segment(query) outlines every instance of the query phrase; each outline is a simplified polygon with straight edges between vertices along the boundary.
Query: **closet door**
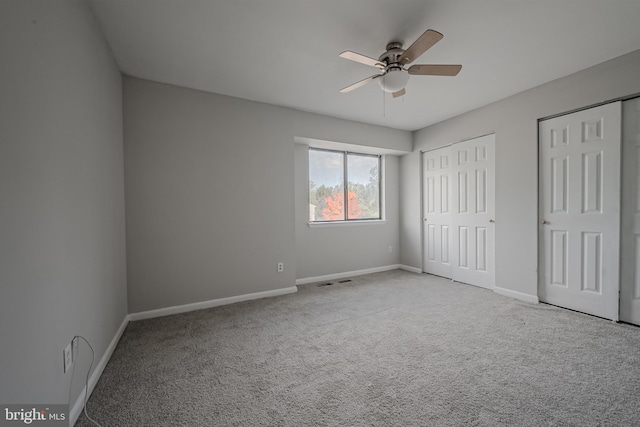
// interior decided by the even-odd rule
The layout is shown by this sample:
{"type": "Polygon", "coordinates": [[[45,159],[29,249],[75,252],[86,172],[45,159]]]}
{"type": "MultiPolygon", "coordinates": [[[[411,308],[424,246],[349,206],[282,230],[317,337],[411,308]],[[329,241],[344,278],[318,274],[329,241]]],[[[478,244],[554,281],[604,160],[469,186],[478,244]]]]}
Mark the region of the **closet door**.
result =
{"type": "Polygon", "coordinates": [[[621,274],[620,305],[620,320],[638,325],[640,325],[640,97],[623,102],[622,161],[623,180],[622,185],[622,197],[621,274]]]}
{"type": "Polygon", "coordinates": [[[495,220],[495,153],[495,135],[493,134],[451,145],[453,194],[452,201],[452,280],[489,288],[493,288],[495,280],[495,220]]]}
{"type": "Polygon", "coordinates": [[[422,156],[423,180],[423,271],[435,275],[451,278],[451,180],[450,176],[451,170],[450,147],[424,152],[422,156]]]}
{"type": "Polygon", "coordinates": [[[620,219],[620,186],[621,106],[619,102],[539,122],[539,174],[540,178],[539,193],[539,251],[539,292],[541,301],[614,320],[618,319],[620,219]]]}

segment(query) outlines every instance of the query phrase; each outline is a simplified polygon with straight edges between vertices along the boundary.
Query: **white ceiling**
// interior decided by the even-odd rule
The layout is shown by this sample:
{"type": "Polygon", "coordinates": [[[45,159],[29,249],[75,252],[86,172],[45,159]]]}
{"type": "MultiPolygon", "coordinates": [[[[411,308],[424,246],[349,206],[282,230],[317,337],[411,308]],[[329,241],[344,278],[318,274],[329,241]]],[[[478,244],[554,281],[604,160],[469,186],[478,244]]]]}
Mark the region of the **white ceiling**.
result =
{"type": "Polygon", "coordinates": [[[124,74],[166,83],[353,120],[407,130],[415,130],[640,48],[640,1],[634,0],[238,0],[90,0],[91,5],[119,66],[124,74]],[[397,99],[385,98],[376,81],[345,95],[337,92],[341,88],[376,73],[377,69],[339,58],[338,54],[347,49],[378,58],[389,41],[403,41],[405,48],[428,28],[442,32],[446,37],[414,62],[464,64],[461,73],[456,77],[412,76],[407,86],[407,95],[397,99]]]}

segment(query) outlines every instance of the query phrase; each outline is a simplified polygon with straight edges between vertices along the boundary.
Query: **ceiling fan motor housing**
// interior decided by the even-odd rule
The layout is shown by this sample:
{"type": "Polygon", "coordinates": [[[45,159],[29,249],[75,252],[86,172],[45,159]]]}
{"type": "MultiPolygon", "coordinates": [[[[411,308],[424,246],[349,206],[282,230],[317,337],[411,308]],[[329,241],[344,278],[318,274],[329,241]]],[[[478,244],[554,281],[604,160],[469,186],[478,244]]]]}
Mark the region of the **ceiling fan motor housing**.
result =
{"type": "Polygon", "coordinates": [[[402,48],[402,44],[398,42],[392,42],[387,45],[387,50],[379,58],[380,61],[386,64],[383,75],[378,80],[379,84],[383,91],[392,93],[399,91],[405,87],[409,79],[409,75],[402,67],[399,63],[398,59],[404,51],[402,48]]]}
{"type": "Polygon", "coordinates": [[[398,58],[404,51],[402,48],[402,44],[398,42],[392,42],[387,45],[386,51],[379,57],[379,61],[384,63],[388,66],[395,64],[399,64],[398,58]]]}

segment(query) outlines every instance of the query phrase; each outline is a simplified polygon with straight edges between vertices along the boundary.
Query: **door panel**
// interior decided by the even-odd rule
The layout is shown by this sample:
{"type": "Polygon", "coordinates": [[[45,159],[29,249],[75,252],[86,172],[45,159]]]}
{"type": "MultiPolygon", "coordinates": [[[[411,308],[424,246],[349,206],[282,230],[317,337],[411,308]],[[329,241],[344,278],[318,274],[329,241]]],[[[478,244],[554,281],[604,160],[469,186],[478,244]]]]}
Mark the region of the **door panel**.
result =
{"type": "Polygon", "coordinates": [[[568,256],[567,233],[565,230],[551,230],[551,251],[550,258],[551,284],[564,287],[567,287],[567,274],[568,268],[567,264],[568,256]]]}
{"type": "Polygon", "coordinates": [[[493,287],[495,282],[494,259],[495,234],[494,225],[494,191],[495,185],[494,181],[495,135],[492,134],[452,145],[454,164],[452,169],[454,180],[453,187],[457,192],[457,197],[454,197],[452,222],[454,234],[453,241],[458,242],[458,250],[453,252],[452,267],[452,278],[457,281],[489,288],[493,287]]]}
{"type": "Polygon", "coordinates": [[[451,278],[451,244],[450,240],[451,236],[451,192],[452,194],[450,175],[451,171],[450,164],[450,147],[443,148],[423,153],[423,211],[424,219],[423,268],[424,272],[441,276],[451,278]]]}
{"type": "Polygon", "coordinates": [[[540,257],[540,297],[541,301],[615,320],[618,316],[620,197],[620,103],[618,102],[540,122],[539,126],[540,174],[540,257]]]}
{"type": "Polygon", "coordinates": [[[459,239],[459,243],[458,262],[456,267],[461,268],[469,268],[468,257],[469,259],[469,238],[468,227],[464,226],[459,226],[458,229],[459,239]]]}
{"type": "Polygon", "coordinates": [[[622,206],[621,227],[622,231],[621,240],[621,269],[620,320],[638,325],[640,325],[640,97],[623,102],[622,161],[623,180],[622,185],[622,206]]]}
{"type": "Polygon", "coordinates": [[[487,254],[487,227],[477,227],[476,230],[476,269],[480,272],[487,272],[487,264],[486,260],[487,254]]]}

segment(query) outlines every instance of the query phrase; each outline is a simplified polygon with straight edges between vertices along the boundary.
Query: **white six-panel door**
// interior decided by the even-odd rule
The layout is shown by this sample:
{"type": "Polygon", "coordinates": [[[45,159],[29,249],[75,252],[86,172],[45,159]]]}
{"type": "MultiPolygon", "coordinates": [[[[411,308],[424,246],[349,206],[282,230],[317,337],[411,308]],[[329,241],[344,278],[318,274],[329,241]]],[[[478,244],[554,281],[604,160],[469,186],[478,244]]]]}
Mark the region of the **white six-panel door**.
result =
{"type": "Polygon", "coordinates": [[[640,97],[623,102],[622,163],[623,178],[622,187],[622,197],[621,274],[620,305],[620,320],[638,325],[640,325],[640,97]]]}
{"type": "Polygon", "coordinates": [[[451,225],[452,221],[451,198],[451,170],[450,147],[423,152],[423,215],[424,225],[423,230],[424,234],[423,243],[423,271],[448,278],[452,278],[451,249],[451,225]]]}
{"type": "Polygon", "coordinates": [[[439,149],[423,153],[423,271],[466,283],[484,287],[493,287],[495,279],[494,195],[495,167],[494,163],[495,135],[487,135],[439,149]]]}
{"type": "Polygon", "coordinates": [[[540,207],[539,216],[540,254],[539,258],[540,300],[545,302],[614,320],[618,320],[620,195],[620,172],[621,108],[618,102],[539,122],[540,207]]]}
{"type": "Polygon", "coordinates": [[[495,167],[494,163],[495,135],[493,134],[451,145],[451,156],[453,163],[453,189],[452,218],[454,250],[452,254],[452,280],[489,288],[494,287],[495,275],[494,267],[495,239],[494,233],[495,185],[495,167]]]}

